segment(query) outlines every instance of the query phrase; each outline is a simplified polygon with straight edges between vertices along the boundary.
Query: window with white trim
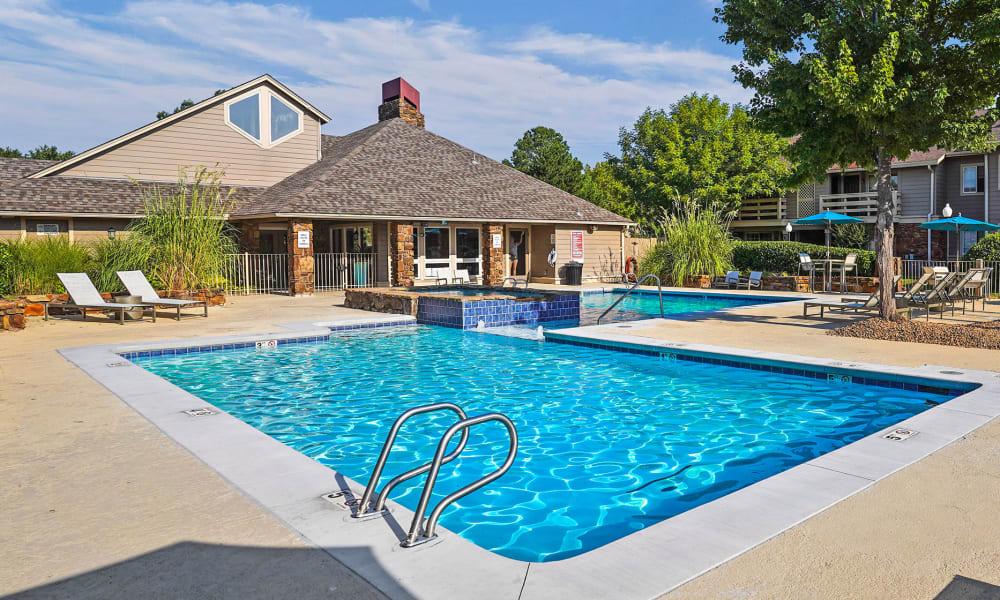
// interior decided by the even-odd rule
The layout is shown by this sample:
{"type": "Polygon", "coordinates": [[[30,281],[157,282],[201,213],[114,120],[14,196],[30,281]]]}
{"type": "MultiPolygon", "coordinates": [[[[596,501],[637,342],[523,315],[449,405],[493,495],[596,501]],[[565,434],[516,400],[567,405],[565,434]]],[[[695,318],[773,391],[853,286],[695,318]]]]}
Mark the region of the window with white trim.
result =
{"type": "Polygon", "coordinates": [[[303,113],[268,89],[256,89],[225,103],[225,122],[238,132],[258,145],[267,148],[274,146],[300,133],[303,129],[303,113]]]}
{"type": "Polygon", "coordinates": [[[59,235],[59,228],[58,224],[54,223],[40,223],[36,225],[36,235],[59,235]]]}
{"type": "Polygon", "coordinates": [[[985,172],[984,165],[962,165],[961,169],[962,177],[962,194],[971,194],[982,193],[985,187],[985,172]]]}

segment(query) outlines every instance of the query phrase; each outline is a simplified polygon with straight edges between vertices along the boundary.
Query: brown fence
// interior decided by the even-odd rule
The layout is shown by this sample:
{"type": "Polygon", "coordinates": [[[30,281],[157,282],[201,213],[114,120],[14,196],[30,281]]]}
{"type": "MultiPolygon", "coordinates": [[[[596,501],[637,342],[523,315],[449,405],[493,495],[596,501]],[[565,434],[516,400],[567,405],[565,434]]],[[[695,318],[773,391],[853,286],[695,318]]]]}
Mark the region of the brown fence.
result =
{"type": "Polygon", "coordinates": [[[625,243],[624,253],[626,258],[633,257],[640,261],[645,253],[657,243],[656,238],[635,238],[626,236],[624,239],[625,243]]]}

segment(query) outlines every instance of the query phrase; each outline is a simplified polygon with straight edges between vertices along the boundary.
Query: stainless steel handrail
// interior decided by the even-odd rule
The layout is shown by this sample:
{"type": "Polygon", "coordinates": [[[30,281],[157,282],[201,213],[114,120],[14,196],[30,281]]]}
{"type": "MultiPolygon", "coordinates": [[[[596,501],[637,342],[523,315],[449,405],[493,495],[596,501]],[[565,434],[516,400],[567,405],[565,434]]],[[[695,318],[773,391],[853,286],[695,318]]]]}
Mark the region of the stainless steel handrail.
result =
{"type": "MultiPolygon", "coordinates": [[[[396,419],[389,432],[384,443],[380,454],[358,506],[358,510],[351,515],[356,518],[379,513],[383,511],[389,491],[401,482],[421,474],[432,468],[433,461],[399,475],[388,482],[373,507],[369,505],[393,444],[401,427],[410,417],[420,414],[442,410],[450,410],[458,415],[461,423],[468,419],[463,409],[453,403],[443,402],[411,408],[404,412],[396,419]]],[[[467,428],[463,433],[457,448],[452,452],[440,459],[442,464],[449,462],[457,457],[463,450],[468,440],[467,428]]]]}
{"type": "Polygon", "coordinates": [[[518,283],[522,283],[526,289],[528,286],[528,282],[527,278],[520,279],[513,277],[508,277],[503,280],[501,284],[501,288],[505,287],[508,281],[514,282],[512,287],[516,289],[518,283]]]}
{"type": "Polygon", "coordinates": [[[597,319],[597,324],[600,324],[602,318],[605,316],[621,302],[647,279],[651,277],[656,280],[658,289],[661,318],[665,318],[663,306],[662,289],[660,278],[656,274],[649,273],[641,278],[616,301],[603,312],[597,319]]]}
{"type": "Polygon", "coordinates": [[[442,512],[453,502],[497,479],[507,472],[515,460],[518,446],[517,432],[511,420],[501,413],[487,413],[465,419],[451,426],[442,437],[439,443],[407,537],[401,544],[404,547],[412,547],[434,539],[437,522],[442,512]],[[444,462],[444,453],[452,437],[460,431],[467,432],[469,427],[489,421],[499,421],[506,427],[510,440],[507,458],[495,471],[459,489],[442,499],[432,511],[424,524],[424,516],[441,466],[444,462]]]}

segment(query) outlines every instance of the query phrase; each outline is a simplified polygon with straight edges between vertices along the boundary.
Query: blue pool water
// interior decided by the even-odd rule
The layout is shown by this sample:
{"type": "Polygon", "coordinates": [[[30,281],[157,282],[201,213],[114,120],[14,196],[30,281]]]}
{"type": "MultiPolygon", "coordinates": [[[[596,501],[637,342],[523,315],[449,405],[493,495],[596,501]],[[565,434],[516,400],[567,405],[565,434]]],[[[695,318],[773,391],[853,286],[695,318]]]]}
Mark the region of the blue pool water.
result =
{"type": "MultiPolygon", "coordinates": [[[[139,359],[135,362],[301,452],[364,485],[392,421],[405,408],[440,401],[456,402],[471,415],[491,411],[506,413],[516,423],[521,443],[516,463],[503,478],[459,501],[445,512],[440,524],[477,544],[505,556],[526,561],[552,561],[576,555],[683,512],[861,438],[950,398],[944,395],[857,384],[831,383],[827,380],[554,343],[523,340],[428,326],[405,326],[334,333],[329,341],[286,345],[270,350],[243,349],[139,359]]],[[[502,427],[492,422],[474,429],[462,457],[443,467],[437,487],[437,498],[494,469],[503,459],[508,440],[502,427]]],[[[385,480],[428,459],[452,417],[441,414],[414,417],[402,431],[385,470],[385,480]]],[[[412,509],[416,506],[422,477],[398,488],[392,498],[412,509]]]]}
{"type": "MultiPolygon", "coordinates": [[[[699,313],[724,309],[789,301],[795,298],[724,294],[711,294],[663,292],[663,311],[667,317],[699,313]]],[[[654,292],[638,291],[632,293],[601,321],[603,322],[627,321],[660,316],[659,296],[654,292]]],[[[581,323],[588,324],[595,322],[598,316],[618,299],[623,291],[609,292],[583,295],[581,307],[581,323]]]]}

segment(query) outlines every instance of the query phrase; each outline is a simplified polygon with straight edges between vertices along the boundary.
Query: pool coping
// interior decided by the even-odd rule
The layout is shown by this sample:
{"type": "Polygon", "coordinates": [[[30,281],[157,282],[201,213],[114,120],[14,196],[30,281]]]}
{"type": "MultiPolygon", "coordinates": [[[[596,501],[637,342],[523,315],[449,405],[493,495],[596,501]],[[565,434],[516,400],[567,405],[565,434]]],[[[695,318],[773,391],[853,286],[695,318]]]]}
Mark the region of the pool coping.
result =
{"type": "Polygon", "coordinates": [[[65,348],[58,351],[214,471],[307,540],[321,548],[390,597],[508,599],[616,597],[623,600],[654,598],[741,554],[970,433],[1000,415],[1000,373],[932,366],[897,367],[662,340],[627,333],[664,323],[663,318],[545,332],[548,338],[623,348],[727,355],[750,361],[790,362],[838,372],[877,373],[882,376],[951,382],[961,387],[976,383],[980,387],[848,445],[578,556],[550,563],[528,563],[496,555],[445,529],[436,541],[407,551],[397,546],[414,513],[391,501],[389,518],[360,521],[350,518],[348,510],[320,497],[343,489],[358,497],[364,486],[313,460],[122,357],[123,353],[204,348],[274,340],[303,341],[343,330],[415,323],[413,316],[375,315],[363,318],[285,323],[283,332],[65,348]],[[899,426],[920,432],[900,443],[881,437],[899,426]],[[202,408],[216,412],[208,416],[190,416],[181,411],[202,408]]]}

